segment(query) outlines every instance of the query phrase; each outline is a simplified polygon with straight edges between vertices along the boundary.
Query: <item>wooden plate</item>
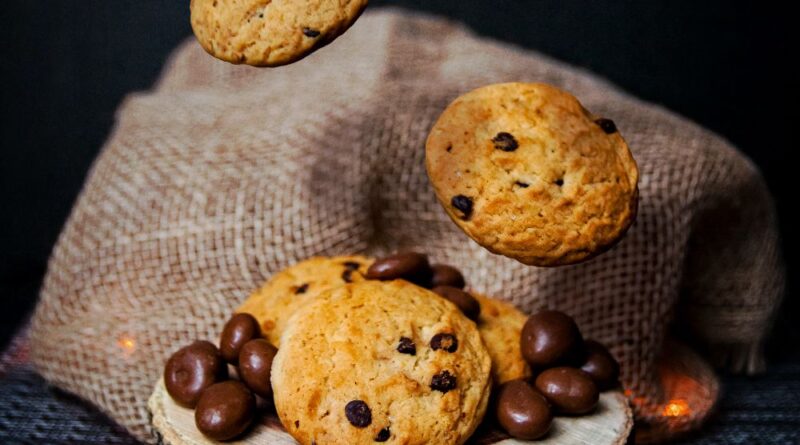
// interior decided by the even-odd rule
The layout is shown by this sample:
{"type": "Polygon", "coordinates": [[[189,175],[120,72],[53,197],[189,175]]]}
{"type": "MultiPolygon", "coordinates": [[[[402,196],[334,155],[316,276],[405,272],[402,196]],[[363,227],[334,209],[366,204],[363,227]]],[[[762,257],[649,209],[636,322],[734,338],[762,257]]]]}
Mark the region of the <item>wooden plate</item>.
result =
{"type": "MultiPolygon", "coordinates": [[[[472,445],[502,444],[507,445],[535,444],[542,445],[625,445],[633,425],[632,414],[627,401],[620,392],[606,392],[601,395],[598,409],[592,415],[577,417],[556,417],[551,431],[544,439],[530,442],[511,439],[501,433],[494,431],[479,431],[468,443],[472,445]]],[[[152,424],[166,445],[211,445],[220,443],[206,438],[196,429],[194,421],[194,411],[175,404],[166,391],[161,379],[147,403],[152,416],[152,424]]],[[[285,432],[276,416],[272,415],[264,418],[239,440],[224,443],[243,445],[296,445],[297,443],[285,432]]]]}

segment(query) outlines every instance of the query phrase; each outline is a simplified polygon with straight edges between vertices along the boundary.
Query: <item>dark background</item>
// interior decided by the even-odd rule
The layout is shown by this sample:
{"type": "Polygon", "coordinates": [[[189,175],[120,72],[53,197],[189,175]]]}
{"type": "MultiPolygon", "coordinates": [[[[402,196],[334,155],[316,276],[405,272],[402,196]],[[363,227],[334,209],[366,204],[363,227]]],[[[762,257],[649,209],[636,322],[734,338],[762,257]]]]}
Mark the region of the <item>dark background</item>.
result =
{"type": "MultiPolygon", "coordinates": [[[[446,15],[467,23],[479,33],[525,46],[595,71],[642,98],[662,104],[714,130],[736,144],[760,166],[777,200],[790,276],[796,269],[797,217],[792,204],[797,202],[789,152],[798,145],[794,137],[798,123],[798,70],[788,63],[800,53],[793,13],[761,2],[708,1],[699,2],[661,1],[500,0],[376,1],[371,6],[394,4],[446,15]]],[[[5,0],[0,11],[2,98],[0,181],[0,349],[33,306],[49,254],[92,161],[113,124],[114,110],[127,92],[149,88],[171,49],[190,34],[187,0],[5,0]]],[[[791,299],[797,285],[792,281],[773,344],[796,344],[798,304],[791,299]]]]}

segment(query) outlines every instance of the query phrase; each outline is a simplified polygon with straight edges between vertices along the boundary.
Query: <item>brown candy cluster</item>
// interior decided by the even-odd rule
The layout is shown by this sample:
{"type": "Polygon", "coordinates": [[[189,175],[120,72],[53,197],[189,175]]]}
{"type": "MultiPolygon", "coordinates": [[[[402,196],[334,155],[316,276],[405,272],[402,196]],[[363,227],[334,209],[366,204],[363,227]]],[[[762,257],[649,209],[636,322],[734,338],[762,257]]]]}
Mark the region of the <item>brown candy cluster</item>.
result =
{"type": "Polygon", "coordinates": [[[255,318],[248,314],[236,314],[226,324],[221,335],[219,348],[207,341],[197,341],[176,351],[167,361],[164,372],[165,388],[175,402],[185,407],[195,409],[195,422],[198,430],[208,437],[217,440],[230,440],[242,434],[254,422],[257,406],[256,395],[268,400],[272,399],[271,366],[278,349],[260,337],[260,328],[255,318]],[[237,366],[240,381],[229,379],[228,364],[237,366]]]}
{"type": "Polygon", "coordinates": [[[532,380],[515,380],[505,383],[499,388],[495,401],[496,418],[501,427],[513,437],[526,440],[538,439],[549,431],[554,414],[575,415],[586,414],[594,410],[598,403],[600,391],[612,388],[618,384],[619,365],[607,349],[600,343],[593,341],[584,341],[579,329],[574,320],[562,312],[545,310],[531,315],[524,326],[521,335],[521,353],[536,375],[532,380]]]}

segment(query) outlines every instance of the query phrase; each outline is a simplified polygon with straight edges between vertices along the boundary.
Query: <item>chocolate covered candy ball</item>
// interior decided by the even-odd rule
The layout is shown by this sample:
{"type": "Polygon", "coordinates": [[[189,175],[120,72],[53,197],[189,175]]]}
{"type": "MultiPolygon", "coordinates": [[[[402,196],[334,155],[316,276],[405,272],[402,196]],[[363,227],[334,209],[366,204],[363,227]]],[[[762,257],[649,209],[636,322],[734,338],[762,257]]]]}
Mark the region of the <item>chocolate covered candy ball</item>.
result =
{"type": "Polygon", "coordinates": [[[449,286],[461,289],[465,288],[465,281],[464,277],[460,271],[454,267],[448,265],[438,264],[431,267],[432,271],[431,286],[434,288],[438,286],[449,286]]]}
{"type": "Polygon", "coordinates": [[[496,397],[495,412],[498,423],[507,433],[516,438],[524,440],[534,440],[543,437],[550,429],[552,422],[552,414],[548,401],[528,382],[520,379],[507,382],[500,386],[496,397]]]}
{"type": "Polygon", "coordinates": [[[243,433],[254,420],[256,408],[256,401],[252,392],[241,382],[233,380],[215,384],[203,391],[195,411],[195,423],[199,431],[211,439],[223,441],[232,439],[243,433]]]}
{"type": "Polygon", "coordinates": [[[239,357],[239,375],[244,383],[255,393],[260,396],[267,399],[271,399],[273,394],[271,384],[271,369],[273,360],[277,352],[277,348],[264,339],[254,339],[244,344],[241,349],[239,357]]]}
{"type": "Polygon", "coordinates": [[[595,409],[599,399],[599,392],[594,382],[588,374],[581,370],[568,367],[559,367],[546,370],[539,374],[534,382],[536,387],[559,413],[570,414],[585,414],[595,409]]]}
{"type": "Polygon", "coordinates": [[[437,286],[432,289],[432,291],[455,304],[461,311],[466,316],[472,320],[477,320],[480,314],[480,303],[470,294],[458,288],[450,286],[437,286]]]}
{"type": "Polygon", "coordinates": [[[241,347],[250,340],[260,337],[260,328],[258,322],[252,315],[245,313],[240,313],[234,315],[226,324],[223,329],[220,340],[220,351],[223,357],[227,362],[235,365],[237,364],[241,347]]]}
{"type": "Polygon", "coordinates": [[[426,255],[415,252],[406,252],[402,253],[397,253],[377,260],[368,268],[365,276],[368,279],[380,280],[387,281],[385,280],[403,279],[423,287],[429,287],[431,281],[432,271],[426,255]]]}
{"type": "Polygon", "coordinates": [[[600,391],[603,391],[612,388],[618,384],[620,371],[619,364],[604,345],[595,341],[585,341],[586,355],[586,360],[580,368],[592,378],[600,391]]]}
{"type": "Polygon", "coordinates": [[[190,345],[176,351],[167,361],[164,371],[164,380],[167,391],[176,403],[185,407],[194,408],[198,401],[203,390],[228,377],[227,366],[216,346],[207,341],[196,341],[190,345]]]}
{"type": "Polygon", "coordinates": [[[549,310],[542,310],[530,316],[523,327],[521,335],[521,351],[524,358],[532,367],[544,368],[558,365],[573,364],[578,365],[583,357],[583,340],[577,325],[573,319],[562,312],[549,310]]]}

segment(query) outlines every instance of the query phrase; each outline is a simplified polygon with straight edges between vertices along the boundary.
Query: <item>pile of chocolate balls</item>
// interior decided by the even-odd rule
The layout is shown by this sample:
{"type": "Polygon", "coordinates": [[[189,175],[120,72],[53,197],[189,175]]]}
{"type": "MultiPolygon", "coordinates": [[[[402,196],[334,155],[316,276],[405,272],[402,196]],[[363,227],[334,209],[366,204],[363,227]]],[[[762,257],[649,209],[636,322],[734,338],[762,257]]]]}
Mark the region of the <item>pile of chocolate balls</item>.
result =
{"type": "Polygon", "coordinates": [[[494,404],[497,421],[506,432],[513,437],[525,440],[533,440],[543,437],[550,429],[554,414],[575,416],[589,413],[595,409],[599,400],[599,392],[618,386],[619,364],[603,345],[594,341],[584,341],[575,321],[562,312],[545,310],[535,313],[529,317],[521,332],[521,353],[534,372],[534,378],[513,380],[502,384],[495,394],[494,404]]]}

